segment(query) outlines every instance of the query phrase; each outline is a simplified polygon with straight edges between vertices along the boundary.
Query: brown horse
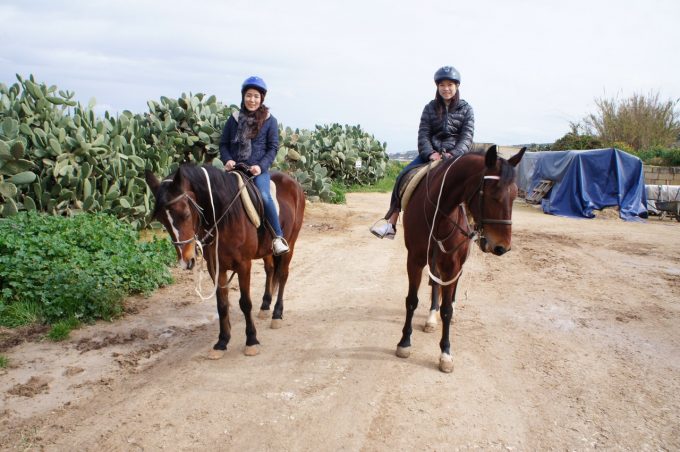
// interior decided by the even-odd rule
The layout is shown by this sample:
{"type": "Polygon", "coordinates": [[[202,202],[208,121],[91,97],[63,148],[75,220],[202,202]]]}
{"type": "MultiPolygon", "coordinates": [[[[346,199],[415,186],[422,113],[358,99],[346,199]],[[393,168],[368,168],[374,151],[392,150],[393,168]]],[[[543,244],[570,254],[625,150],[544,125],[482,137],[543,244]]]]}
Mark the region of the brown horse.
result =
{"type": "MultiPolygon", "coordinates": [[[[429,265],[432,290],[432,311],[436,309],[441,289],[441,302],[440,315],[442,322],[441,352],[439,366],[442,372],[453,372],[453,361],[450,351],[449,331],[458,280],[469,251],[470,241],[476,238],[482,251],[500,256],[511,249],[511,221],[512,205],[517,193],[515,181],[515,167],[521,159],[526,148],[508,160],[498,157],[496,146],[492,146],[484,153],[469,153],[458,158],[445,161],[431,170],[413,193],[403,215],[405,243],[408,251],[407,266],[409,289],[406,301],[406,318],[401,339],[396,350],[397,356],[404,358],[409,357],[413,315],[418,303],[418,292],[424,267],[429,265]],[[469,227],[468,216],[472,217],[475,227],[469,227]]],[[[437,324],[432,314],[428,325],[437,324]]]]}
{"type": "Polygon", "coordinates": [[[195,263],[197,245],[202,248],[209,272],[215,286],[220,329],[218,340],[209,354],[209,358],[217,359],[223,356],[231,337],[228,303],[227,271],[232,270],[238,275],[240,294],[239,304],[246,321],[246,355],[255,355],[259,352],[255,325],[251,313],[250,280],[252,259],[263,258],[266,277],[265,289],[259,317],[264,318],[268,315],[273,292],[278,288],[278,293],[272,316],[271,328],[280,328],[283,314],[283,295],[296,242],[303,220],[305,201],[303,189],[294,179],[283,173],[271,172],[271,180],[276,184],[280,215],[280,224],[291,251],[281,256],[273,256],[271,246],[273,237],[269,229],[262,226],[258,229],[248,220],[241,201],[238,181],[235,175],[213,166],[182,165],[176,172],[161,182],[150,172],[146,172],[146,180],[156,199],[153,217],[162,223],[170,235],[177,252],[181,268],[191,269],[195,263]]]}

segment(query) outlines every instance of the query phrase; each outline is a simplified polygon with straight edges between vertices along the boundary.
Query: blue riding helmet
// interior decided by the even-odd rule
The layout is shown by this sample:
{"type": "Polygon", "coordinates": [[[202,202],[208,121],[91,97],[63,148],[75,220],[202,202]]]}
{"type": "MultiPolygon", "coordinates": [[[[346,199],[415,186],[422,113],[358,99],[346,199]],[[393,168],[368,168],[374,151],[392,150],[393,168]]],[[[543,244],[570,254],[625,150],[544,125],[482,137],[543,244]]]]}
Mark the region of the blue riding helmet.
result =
{"type": "Polygon", "coordinates": [[[449,80],[453,81],[459,85],[461,80],[460,73],[452,66],[444,66],[437,70],[434,75],[434,80],[437,85],[444,80],[449,80]]]}
{"type": "Polygon", "coordinates": [[[253,88],[259,91],[263,95],[267,93],[267,86],[264,80],[257,76],[251,76],[244,81],[242,85],[242,93],[245,93],[246,89],[253,88]]]}

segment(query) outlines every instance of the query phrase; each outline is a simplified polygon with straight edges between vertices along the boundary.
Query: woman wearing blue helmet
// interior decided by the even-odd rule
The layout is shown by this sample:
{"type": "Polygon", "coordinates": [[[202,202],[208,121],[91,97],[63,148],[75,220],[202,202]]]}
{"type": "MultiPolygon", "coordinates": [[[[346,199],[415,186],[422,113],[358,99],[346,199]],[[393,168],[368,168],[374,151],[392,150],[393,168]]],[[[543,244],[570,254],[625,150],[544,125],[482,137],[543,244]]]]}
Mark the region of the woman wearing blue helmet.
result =
{"type": "Polygon", "coordinates": [[[443,66],[435,72],[434,81],[437,87],[435,98],[426,105],[422,113],[418,133],[418,156],[401,171],[393,189],[390,208],[384,218],[387,222],[378,226],[374,226],[370,229],[373,234],[380,238],[394,239],[396,232],[396,224],[401,208],[397,190],[401,177],[413,167],[444,158],[456,158],[472,150],[474,127],[474,116],[472,108],[465,100],[460,99],[459,87],[461,79],[459,72],[453,66],[443,66]]]}
{"type": "Polygon", "coordinates": [[[220,156],[227,171],[233,170],[237,163],[243,163],[249,167],[249,172],[254,176],[254,181],[261,194],[264,205],[265,214],[269,223],[274,231],[275,237],[272,244],[273,254],[280,255],[288,252],[289,248],[283,236],[275,205],[270,193],[270,180],[269,169],[277,154],[279,148],[278,125],[276,118],[269,113],[269,109],[263,104],[267,91],[267,85],[261,77],[251,76],[244,81],[241,89],[242,99],[240,111],[233,114],[228,118],[223,130],[220,143],[220,156]]]}

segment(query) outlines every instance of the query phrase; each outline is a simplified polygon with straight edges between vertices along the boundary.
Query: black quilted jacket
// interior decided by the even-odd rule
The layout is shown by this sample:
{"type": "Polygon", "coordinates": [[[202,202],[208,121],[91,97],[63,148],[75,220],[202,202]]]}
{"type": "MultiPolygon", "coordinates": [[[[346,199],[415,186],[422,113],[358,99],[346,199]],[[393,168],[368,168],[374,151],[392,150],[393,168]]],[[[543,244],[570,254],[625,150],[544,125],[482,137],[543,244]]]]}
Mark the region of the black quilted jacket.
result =
{"type": "Polygon", "coordinates": [[[444,150],[456,157],[471,151],[472,147],[474,130],[474,116],[472,107],[465,101],[461,99],[453,109],[445,112],[439,119],[435,110],[436,103],[434,99],[426,105],[421,116],[418,134],[418,149],[420,156],[424,161],[428,161],[430,154],[444,150]]]}

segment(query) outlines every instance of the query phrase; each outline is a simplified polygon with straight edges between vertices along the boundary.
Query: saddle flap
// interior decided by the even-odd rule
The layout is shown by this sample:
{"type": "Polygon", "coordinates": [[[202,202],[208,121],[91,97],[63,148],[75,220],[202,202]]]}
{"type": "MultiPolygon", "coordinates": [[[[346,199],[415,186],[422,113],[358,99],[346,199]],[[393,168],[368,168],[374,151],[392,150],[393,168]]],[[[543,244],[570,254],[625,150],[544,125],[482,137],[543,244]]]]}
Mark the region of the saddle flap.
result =
{"type": "MultiPolygon", "coordinates": [[[[245,183],[244,176],[240,171],[233,171],[232,173],[237,177],[240,194],[243,207],[248,217],[255,227],[258,228],[262,225],[262,219],[264,216],[264,207],[260,193],[254,183],[245,183]],[[246,185],[245,189],[242,187],[246,185]]],[[[276,194],[276,186],[274,182],[270,180],[270,192],[275,204],[277,215],[279,214],[279,206],[276,194]]]]}
{"type": "Polygon", "coordinates": [[[415,167],[404,175],[401,179],[400,185],[398,188],[398,192],[401,199],[402,212],[406,210],[409,201],[413,193],[419,184],[421,180],[425,177],[429,170],[437,166],[443,160],[438,160],[418,166],[415,167]]]}

